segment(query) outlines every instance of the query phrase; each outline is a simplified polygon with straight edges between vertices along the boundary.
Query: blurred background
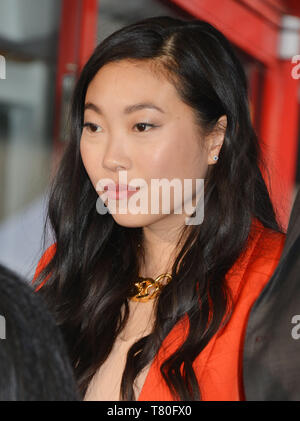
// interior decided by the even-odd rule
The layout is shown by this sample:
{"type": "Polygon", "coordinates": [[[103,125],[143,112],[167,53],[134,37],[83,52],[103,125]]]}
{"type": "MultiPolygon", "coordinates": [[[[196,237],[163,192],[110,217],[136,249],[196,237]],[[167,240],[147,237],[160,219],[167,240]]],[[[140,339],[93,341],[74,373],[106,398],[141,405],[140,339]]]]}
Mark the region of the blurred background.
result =
{"type": "MultiPolygon", "coordinates": [[[[97,44],[114,31],[128,24],[147,17],[162,15],[178,17],[186,20],[203,19],[217,27],[232,42],[246,71],[249,88],[249,100],[253,124],[261,143],[271,179],[266,179],[281,222],[286,228],[292,204],[300,182],[299,136],[300,20],[300,0],[51,0],[0,0],[0,261],[31,281],[37,263],[42,254],[42,232],[45,221],[48,186],[60,160],[67,141],[68,110],[71,93],[78,74],[97,44]]],[[[49,231],[46,246],[54,242],[49,231]]]]}

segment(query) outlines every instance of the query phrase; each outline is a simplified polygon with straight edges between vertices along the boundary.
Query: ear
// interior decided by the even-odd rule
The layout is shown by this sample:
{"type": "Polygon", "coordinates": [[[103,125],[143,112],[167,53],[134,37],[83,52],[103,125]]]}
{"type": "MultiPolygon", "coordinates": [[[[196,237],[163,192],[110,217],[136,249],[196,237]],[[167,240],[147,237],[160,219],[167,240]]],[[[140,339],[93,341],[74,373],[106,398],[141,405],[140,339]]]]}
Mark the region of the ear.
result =
{"type": "Polygon", "coordinates": [[[219,157],[219,154],[224,141],[226,129],[227,127],[227,117],[228,116],[224,115],[219,118],[219,119],[212,133],[207,141],[208,143],[208,160],[206,164],[211,165],[215,164],[218,160],[219,159],[214,159],[214,157],[219,157]]]}

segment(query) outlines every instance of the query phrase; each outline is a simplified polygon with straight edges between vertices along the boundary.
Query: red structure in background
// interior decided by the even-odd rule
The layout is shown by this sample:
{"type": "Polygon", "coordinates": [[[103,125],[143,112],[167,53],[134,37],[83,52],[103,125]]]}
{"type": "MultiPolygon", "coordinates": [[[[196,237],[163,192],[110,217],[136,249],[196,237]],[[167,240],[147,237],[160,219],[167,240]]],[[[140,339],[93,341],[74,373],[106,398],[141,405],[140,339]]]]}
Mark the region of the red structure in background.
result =
{"type": "MultiPolygon", "coordinates": [[[[299,86],[298,79],[292,77],[292,71],[295,66],[290,57],[282,58],[279,53],[279,45],[282,34],[282,16],[287,15],[300,16],[300,0],[168,0],[197,18],[208,21],[220,30],[247,58],[247,72],[250,90],[250,101],[253,123],[261,141],[265,160],[269,168],[270,180],[264,175],[274,203],[283,226],[287,226],[295,180],[298,143],[298,94],[299,86]]],[[[67,113],[66,109],[73,86],[79,73],[95,46],[98,14],[98,0],[62,0],[62,9],[56,89],[56,116],[53,166],[60,158],[64,143],[63,130],[67,113]]]]}
{"type": "Polygon", "coordinates": [[[56,82],[55,119],[53,157],[52,162],[54,171],[57,163],[60,159],[65,144],[64,140],[65,136],[64,132],[68,123],[68,107],[71,94],[76,80],[81,70],[96,46],[97,27],[98,15],[98,0],[62,0],[62,4],[60,28],[58,52],[58,58],[56,82]]]}
{"type": "Polygon", "coordinates": [[[292,77],[292,71],[295,66],[291,57],[281,58],[279,52],[279,45],[282,32],[282,16],[287,15],[300,16],[300,0],[238,0],[169,0],[184,9],[196,18],[206,20],[216,27],[236,46],[252,58],[253,62],[249,69],[250,98],[254,125],[261,141],[265,160],[269,169],[270,179],[264,175],[281,222],[285,228],[287,227],[295,181],[298,144],[298,98],[299,84],[298,79],[292,77]]]}

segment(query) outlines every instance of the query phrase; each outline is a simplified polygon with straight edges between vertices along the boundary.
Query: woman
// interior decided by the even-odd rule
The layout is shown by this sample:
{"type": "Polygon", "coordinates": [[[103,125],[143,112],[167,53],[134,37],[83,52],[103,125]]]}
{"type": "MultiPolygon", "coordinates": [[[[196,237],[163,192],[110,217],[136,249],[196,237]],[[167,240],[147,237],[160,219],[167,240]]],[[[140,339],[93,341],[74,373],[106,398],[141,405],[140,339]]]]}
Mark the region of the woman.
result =
{"type": "Polygon", "coordinates": [[[246,322],[251,306],[278,264],[285,237],[277,222],[271,201],[259,167],[262,163],[258,142],[250,120],[245,73],[230,44],[222,34],[206,21],[186,21],[163,16],[143,20],[115,32],[99,45],[81,73],[73,96],[71,138],[52,186],[48,214],[56,239],[40,260],[35,276],[36,290],[44,296],[64,334],[83,400],[244,400],[241,364],[242,345],[246,322]],[[186,200],[194,206],[203,203],[204,217],[201,223],[190,223],[196,212],[176,212],[182,199],[173,193],[169,213],[151,212],[134,213],[139,204],[130,202],[122,213],[121,193],[105,191],[107,179],[118,183],[119,170],[127,174],[128,186],[138,186],[136,191],[124,192],[132,200],[140,194],[140,203],[149,197],[146,187],[155,179],[179,180],[181,186],[185,180],[204,180],[204,197],[194,185],[186,200]]]}

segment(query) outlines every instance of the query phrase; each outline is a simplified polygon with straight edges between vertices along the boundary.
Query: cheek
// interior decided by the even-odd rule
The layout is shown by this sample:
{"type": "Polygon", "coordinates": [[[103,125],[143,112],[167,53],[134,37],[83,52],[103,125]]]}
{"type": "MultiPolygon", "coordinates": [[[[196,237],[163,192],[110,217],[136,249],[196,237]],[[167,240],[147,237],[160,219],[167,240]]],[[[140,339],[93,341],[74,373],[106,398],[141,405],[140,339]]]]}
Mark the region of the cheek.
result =
{"type": "Polygon", "coordinates": [[[192,130],[189,132],[182,132],[179,141],[174,149],[177,150],[176,156],[173,156],[174,164],[183,178],[195,179],[196,178],[204,178],[206,173],[207,165],[207,152],[205,148],[201,145],[201,137],[192,130]]]}
{"type": "Polygon", "coordinates": [[[82,161],[87,173],[93,184],[94,184],[94,176],[97,166],[97,157],[93,148],[91,148],[85,143],[81,141],[80,142],[80,152],[82,161]]]}
{"type": "Polygon", "coordinates": [[[88,150],[84,145],[84,144],[81,139],[80,144],[80,153],[83,164],[85,166],[86,170],[88,169],[87,166],[89,160],[88,157],[88,150]]]}
{"type": "Polygon", "coordinates": [[[168,137],[165,141],[162,147],[151,153],[151,158],[146,160],[147,164],[151,166],[150,170],[151,174],[154,174],[157,178],[164,177],[171,179],[175,178],[184,179],[204,178],[207,170],[207,153],[205,149],[201,147],[200,142],[201,140],[196,137],[194,132],[188,133],[184,130],[178,130],[168,137]]]}

